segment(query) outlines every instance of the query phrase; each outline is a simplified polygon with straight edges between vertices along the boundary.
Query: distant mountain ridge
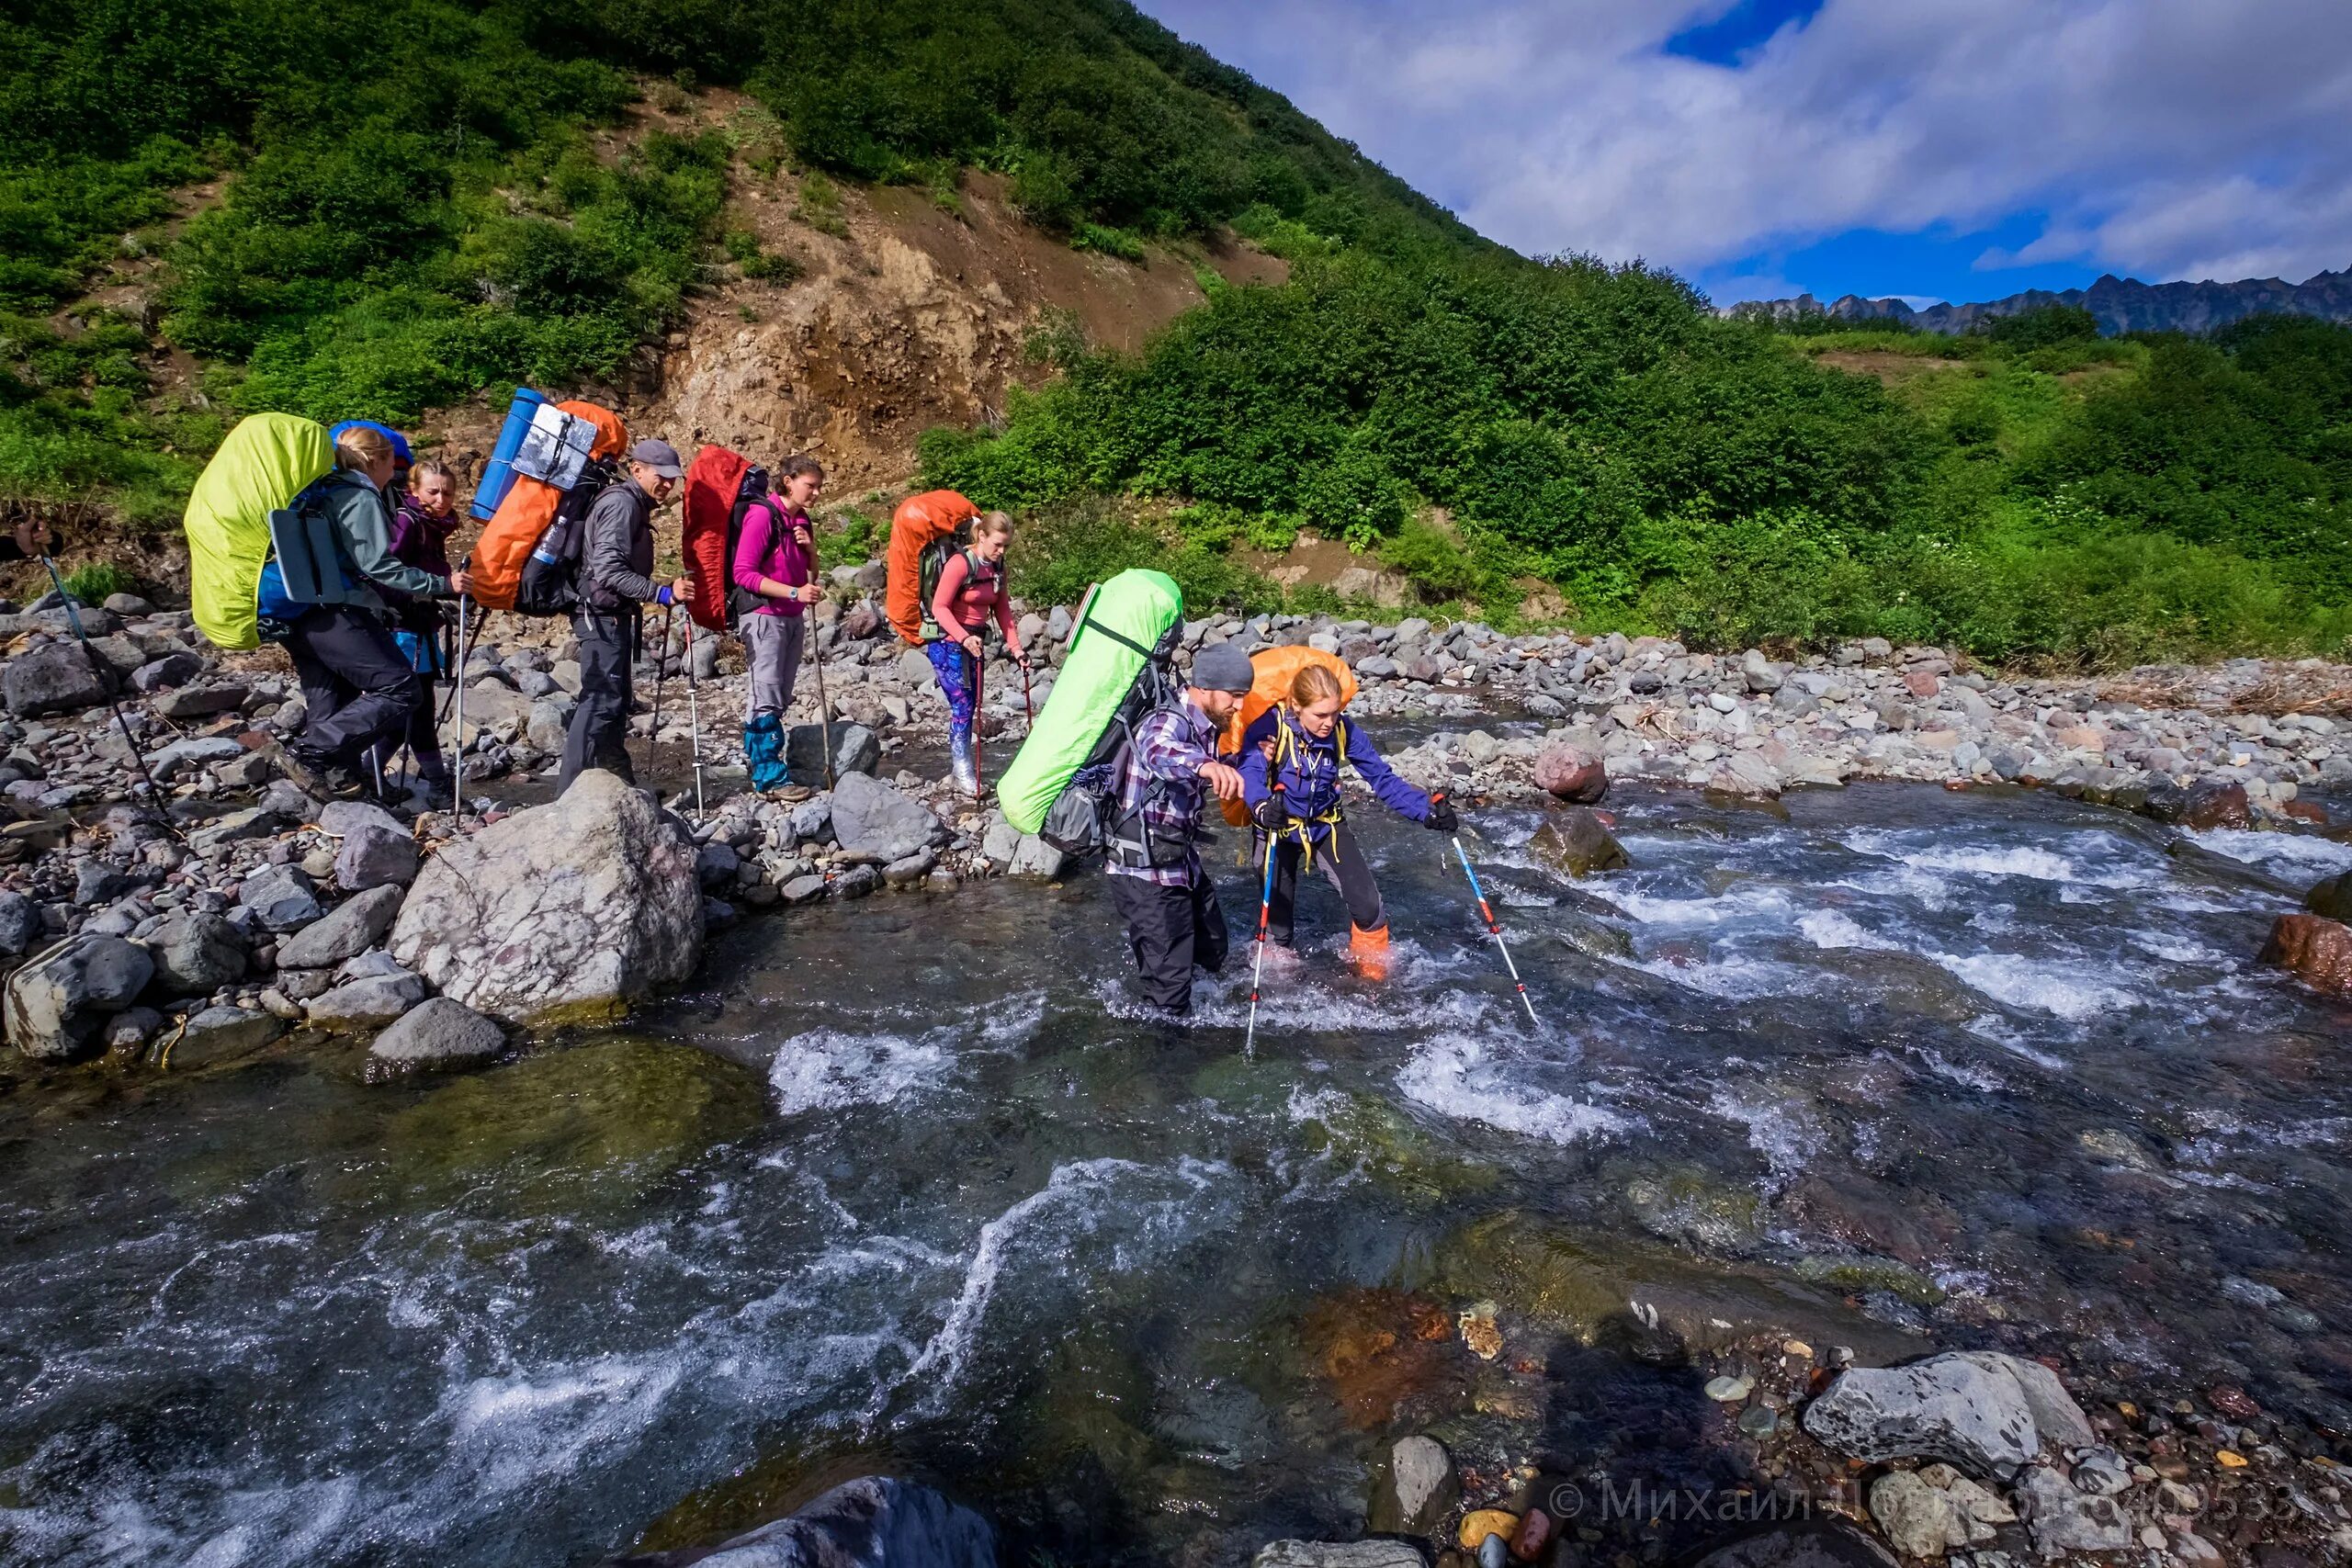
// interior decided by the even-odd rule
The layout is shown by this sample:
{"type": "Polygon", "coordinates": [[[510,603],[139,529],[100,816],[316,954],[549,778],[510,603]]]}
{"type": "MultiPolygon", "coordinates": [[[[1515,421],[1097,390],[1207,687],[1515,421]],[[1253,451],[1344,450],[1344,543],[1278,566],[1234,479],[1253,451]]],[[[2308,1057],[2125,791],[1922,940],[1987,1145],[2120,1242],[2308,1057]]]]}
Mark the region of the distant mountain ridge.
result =
{"type": "Polygon", "coordinates": [[[1961,334],[1980,321],[2055,305],[2087,307],[2109,335],[2135,331],[2207,333],[2250,316],[2266,313],[2302,314],[2336,321],[2352,321],[2352,266],[2344,270],[2320,273],[2298,285],[2274,277],[2224,283],[2177,281],[2154,285],[2105,274],[2086,289],[2028,290],[1988,302],[1935,305],[1917,310],[1897,298],[1866,299],[1848,294],[1825,307],[1812,295],[1733,306],[1724,314],[1761,314],[1781,319],[1818,313],[1850,321],[1894,320],[1929,332],[1961,334]]]}

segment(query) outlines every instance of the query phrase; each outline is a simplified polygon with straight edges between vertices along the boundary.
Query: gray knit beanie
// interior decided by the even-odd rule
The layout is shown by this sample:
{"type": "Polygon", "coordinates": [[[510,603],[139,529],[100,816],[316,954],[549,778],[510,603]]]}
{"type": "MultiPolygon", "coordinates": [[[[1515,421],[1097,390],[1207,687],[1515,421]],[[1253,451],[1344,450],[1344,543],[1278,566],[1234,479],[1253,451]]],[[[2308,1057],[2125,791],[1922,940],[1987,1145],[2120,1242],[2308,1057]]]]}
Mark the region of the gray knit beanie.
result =
{"type": "Polygon", "coordinates": [[[1252,689],[1254,671],[1250,660],[1237,642],[1228,641],[1204,648],[1194,656],[1189,679],[1191,684],[1197,688],[1245,694],[1252,689]]]}

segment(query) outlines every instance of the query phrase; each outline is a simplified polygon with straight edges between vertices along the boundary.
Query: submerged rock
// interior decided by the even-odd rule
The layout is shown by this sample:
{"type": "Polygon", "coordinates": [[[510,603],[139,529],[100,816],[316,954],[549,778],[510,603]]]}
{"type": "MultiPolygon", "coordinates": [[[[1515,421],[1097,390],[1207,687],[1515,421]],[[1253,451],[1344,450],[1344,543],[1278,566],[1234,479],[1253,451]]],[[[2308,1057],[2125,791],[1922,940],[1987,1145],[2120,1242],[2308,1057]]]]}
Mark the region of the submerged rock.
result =
{"type": "Polygon", "coordinates": [[[1712,1551],[1692,1564],[1690,1568],[1897,1568],[1894,1557],[1860,1530],[1838,1520],[1816,1520],[1798,1524],[1771,1527],[1712,1551]]]}
{"type": "Polygon", "coordinates": [[[695,1563],[698,1568],[996,1568],[994,1532],[980,1516],[926,1487],[888,1477],[862,1477],[831,1489],[792,1515],[726,1541],[713,1551],[669,1553],[630,1562],[695,1563]]]}
{"type": "Polygon", "coordinates": [[[2034,1468],[2022,1477],[2017,1488],[2030,1533],[2038,1551],[2047,1559],[2075,1551],[2092,1552],[2125,1550],[2132,1544],[2134,1530],[2129,1518],[2114,1497],[2085,1493],[2049,1468],[2034,1468]]]}
{"type": "Polygon", "coordinates": [[[447,998],[432,998],[418,1005],[386,1030],[370,1047],[368,1066],[371,1076],[477,1065],[495,1057],[504,1049],[505,1032],[497,1021],[447,998]]]}
{"type": "Polygon", "coordinates": [[[1415,1435],[1401,1438],[1392,1447],[1385,1468],[1377,1478],[1370,1512],[1370,1528],[1374,1532],[1427,1535],[1435,1530],[1460,1501],[1461,1486],[1453,1460],[1443,1445],[1430,1437],[1415,1435]]]}
{"type": "Polygon", "coordinates": [[[1844,1454],[1873,1461],[1915,1457],[1941,1459],[1973,1472],[2007,1479],[2050,1447],[2086,1447],[2094,1440],[2087,1420],[2052,1372],[2040,1364],[1996,1351],[1946,1354],[1900,1368],[1849,1370],[1805,1410],[1803,1425],[1816,1439],[1844,1454]]]}
{"type": "Polygon", "coordinates": [[[1274,1540],[1260,1550],[1251,1560],[1251,1568],[1426,1568],[1421,1553],[1410,1544],[1399,1540],[1374,1540],[1342,1542],[1294,1540],[1274,1540]]]}
{"type": "Polygon", "coordinates": [[[1577,878],[1630,866],[1630,860],[1621,844],[1594,813],[1582,808],[1571,808],[1550,816],[1529,842],[1529,852],[1542,863],[1565,875],[1577,878]]]}
{"type": "Polygon", "coordinates": [[[523,1025],[612,1015],[638,998],[684,979],[700,960],[703,909],[692,836],[645,795],[609,773],[591,770],[557,802],[516,813],[442,849],[412,886],[393,930],[390,953],[445,994],[505,1022],[523,1025]]]}

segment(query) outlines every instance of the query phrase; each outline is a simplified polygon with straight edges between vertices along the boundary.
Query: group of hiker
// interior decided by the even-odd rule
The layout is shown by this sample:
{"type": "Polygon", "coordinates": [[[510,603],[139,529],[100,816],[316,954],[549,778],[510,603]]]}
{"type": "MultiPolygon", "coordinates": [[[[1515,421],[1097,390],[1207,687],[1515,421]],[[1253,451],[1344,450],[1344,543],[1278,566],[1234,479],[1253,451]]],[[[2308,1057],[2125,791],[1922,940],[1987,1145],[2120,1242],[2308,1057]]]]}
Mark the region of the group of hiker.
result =
{"type": "MultiPolygon", "coordinates": [[[[449,559],[458,513],[457,475],[440,460],[415,462],[401,434],[365,420],[323,429],[287,415],[255,415],[237,426],[190,499],[191,596],[199,626],[223,648],[282,640],[300,675],[307,715],[298,735],[274,750],[283,773],[322,795],[378,788],[404,748],[426,790],[458,783],[437,740],[435,686],[463,674],[466,602],[571,618],[580,685],[562,750],[560,790],[592,767],[636,779],[627,743],[648,607],[688,611],[689,669],[696,627],[740,637],[750,670],[742,748],[754,789],[786,784],[783,728],[823,592],[812,513],[826,479],[818,461],[797,455],[770,474],[728,449],[705,445],[690,467],[666,440],[635,440],[608,411],[520,390],[470,506],[487,524],[462,565],[449,559]],[[680,574],[657,577],[656,515],[684,492],[680,574]]],[[[1074,617],[1068,656],[1000,790],[1006,820],[1078,853],[1102,853],[1148,1004],[1172,1015],[1189,1011],[1193,971],[1223,968],[1231,934],[1200,852],[1212,801],[1248,839],[1260,867],[1259,951],[1294,942],[1300,872],[1320,870],[1346,905],[1351,959],[1375,977],[1385,970],[1389,921],[1369,859],[1344,816],[1340,774],[1351,768],[1385,807],[1442,832],[1455,829],[1454,807],[1397,777],[1343,710],[1355,686],[1337,655],[1296,647],[1247,653],[1231,641],[1200,648],[1181,680],[1174,674],[1182,594],[1164,574],[1136,569],[1099,587],[1074,617]]],[[[890,630],[923,652],[947,705],[952,778],[966,795],[981,798],[980,729],[990,631],[1027,681],[1031,651],[1013,614],[1007,578],[1012,521],[949,491],[904,501],[893,516],[884,598],[890,630]]]]}

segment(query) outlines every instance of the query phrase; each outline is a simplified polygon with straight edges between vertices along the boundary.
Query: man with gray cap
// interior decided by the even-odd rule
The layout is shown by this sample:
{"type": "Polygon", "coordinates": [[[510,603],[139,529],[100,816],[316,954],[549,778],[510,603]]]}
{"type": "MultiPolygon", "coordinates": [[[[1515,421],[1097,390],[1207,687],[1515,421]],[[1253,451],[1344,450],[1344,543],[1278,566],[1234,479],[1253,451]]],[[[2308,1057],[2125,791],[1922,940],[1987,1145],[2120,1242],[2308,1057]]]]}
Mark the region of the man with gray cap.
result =
{"type": "Polygon", "coordinates": [[[1249,657],[1233,642],[1205,647],[1196,655],[1181,701],[1154,711],[1136,725],[1121,776],[1106,871],[1111,897],[1125,923],[1148,1003],[1174,1015],[1189,1013],[1193,965],[1214,974],[1221,970],[1230,943],[1227,923],[1194,841],[1207,797],[1236,800],[1242,789],[1239,773],[1216,759],[1216,737],[1251,688],[1254,674],[1249,657]]]}
{"type": "Polygon", "coordinates": [[[594,501],[583,525],[579,586],[580,604],[573,620],[582,673],[579,702],[568,728],[559,793],[589,767],[610,771],[633,783],[634,770],[626,748],[627,727],[633,698],[632,664],[641,643],[641,605],[668,605],[693,591],[690,576],[662,584],[652,580],[655,553],[651,517],[677,489],[683,470],[674,447],[658,438],[639,441],[628,452],[628,479],[606,487],[594,501]]]}

